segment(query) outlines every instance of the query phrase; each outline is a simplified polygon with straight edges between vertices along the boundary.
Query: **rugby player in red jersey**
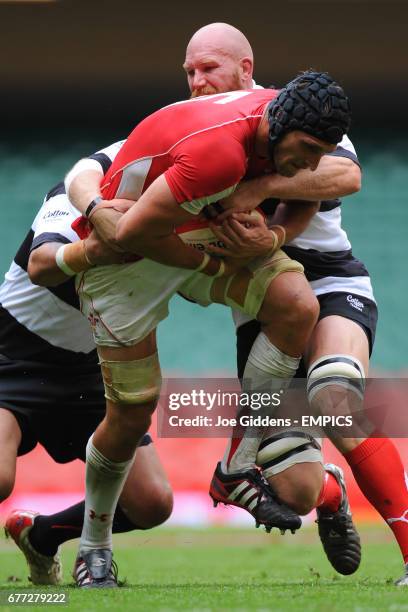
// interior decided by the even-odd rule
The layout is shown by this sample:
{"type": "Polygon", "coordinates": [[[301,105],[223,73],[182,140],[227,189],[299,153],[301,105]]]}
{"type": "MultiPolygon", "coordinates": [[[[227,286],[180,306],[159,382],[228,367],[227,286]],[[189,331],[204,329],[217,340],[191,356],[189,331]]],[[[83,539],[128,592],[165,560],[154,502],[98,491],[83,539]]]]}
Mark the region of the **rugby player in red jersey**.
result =
{"type": "MultiPolygon", "coordinates": [[[[105,558],[105,569],[109,567],[111,558],[110,517],[133,457],[137,442],[148,429],[160,388],[160,375],[155,338],[155,328],[167,314],[167,302],[176,290],[204,305],[215,301],[230,305],[261,321],[260,341],[254,344],[246,377],[252,381],[252,388],[287,384],[296,370],[301,352],[317,317],[308,286],[297,265],[276,249],[284,236],[277,227],[272,257],[252,261],[244,268],[228,259],[220,260],[186,246],[174,230],[209,205],[230,194],[251,169],[252,177],[273,171],[292,177],[302,168],[316,169],[322,155],[333,151],[349,126],[349,107],[343,92],[327,75],[312,72],[301,75],[280,92],[272,90],[251,90],[200,98],[171,105],[153,114],[138,125],[126,141],[106,175],[101,187],[104,198],[111,200],[116,197],[137,201],[118,221],[116,238],[118,246],[141,257],[138,262],[124,266],[91,268],[79,276],[78,285],[84,313],[91,319],[105,383],[108,413],[87,446],[87,489],[85,517],[76,569],[77,582],[81,586],[90,586],[95,575],[95,559],[105,558]],[[290,276],[289,285],[298,281],[297,292],[302,294],[304,332],[291,356],[295,339],[286,337],[288,349],[274,346],[272,286],[285,275],[290,276]],[[298,121],[289,107],[303,109],[306,120],[298,121]],[[109,478],[102,480],[101,473],[109,473],[109,478]]],[[[278,505],[257,480],[256,470],[248,470],[247,477],[253,492],[253,514],[258,522],[273,527],[278,505]]],[[[245,441],[247,461],[254,465],[258,448],[256,439],[248,437],[245,441]]],[[[60,256],[61,263],[78,271],[73,249],[67,246],[60,256]]],[[[290,515],[286,515],[288,527],[298,525],[290,515]]],[[[96,579],[103,580],[99,569],[96,579]]],[[[104,576],[110,583],[109,570],[104,576]]],[[[297,302],[288,300],[289,308],[297,302]]]]}

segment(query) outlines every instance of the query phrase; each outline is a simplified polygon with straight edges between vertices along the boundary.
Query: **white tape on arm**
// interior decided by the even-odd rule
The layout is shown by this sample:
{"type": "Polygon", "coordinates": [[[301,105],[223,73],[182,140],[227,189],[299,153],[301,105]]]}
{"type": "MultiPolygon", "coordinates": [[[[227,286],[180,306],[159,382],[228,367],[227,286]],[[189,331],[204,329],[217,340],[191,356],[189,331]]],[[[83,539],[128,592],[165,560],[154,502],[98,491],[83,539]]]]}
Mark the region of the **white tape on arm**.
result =
{"type": "Polygon", "coordinates": [[[73,270],[67,265],[64,259],[64,254],[65,248],[69,245],[62,245],[57,251],[55,257],[56,263],[59,268],[68,276],[73,276],[77,274],[78,273],[73,270]]]}

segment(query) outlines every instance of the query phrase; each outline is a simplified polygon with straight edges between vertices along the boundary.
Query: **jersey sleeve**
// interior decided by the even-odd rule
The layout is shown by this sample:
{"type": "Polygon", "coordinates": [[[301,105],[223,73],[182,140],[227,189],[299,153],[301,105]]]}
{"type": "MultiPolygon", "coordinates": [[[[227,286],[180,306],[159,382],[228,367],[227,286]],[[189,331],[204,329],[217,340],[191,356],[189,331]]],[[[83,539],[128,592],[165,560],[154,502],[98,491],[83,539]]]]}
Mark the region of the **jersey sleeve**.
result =
{"type": "Polygon", "coordinates": [[[355,163],[361,168],[361,165],[358,159],[356,151],[350,139],[345,135],[332,153],[328,154],[332,156],[345,157],[351,159],[355,163]]]}
{"type": "Polygon", "coordinates": [[[121,140],[90,155],[87,159],[94,160],[98,162],[103,170],[103,175],[107,172],[123,144],[124,144],[125,140],[121,140]]]}
{"type": "Polygon", "coordinates": [[[214,136],[205,135],[201,138],[181,145],[175,155],[173,165],[165,171],[164,176],[175,199],[183,209],[195,215],[199,214],[205,206],[228,196],[234,191],[237,185],[246,173],[247,163],[244,147],[235,140],[227,137],[222,137],[214,141],[214,136]]]}
{"type": "Polygon", "coordinates": [[[66,192],[68,193],[72,182],[81,172],[89,170],[95,170],[99,172],[103,175],[107,173],[115,158],[125,141],[123,140],[114,143],[92,154],[85,158],[80,159],[71,169],[66,176],[64,181],[66,192]]]}
{"type": "Polygon", "coordinates": [[[79,237],[71,227],[72,222],[77,218],[79,213],[71,204],[68,198],[65,194],[61,194],[44,201],[43,205],[36,217],[33,224],[34,235],[31,247],[31,252],[45,243],[55,242],[65,244],[77,241],[79,237]]]}

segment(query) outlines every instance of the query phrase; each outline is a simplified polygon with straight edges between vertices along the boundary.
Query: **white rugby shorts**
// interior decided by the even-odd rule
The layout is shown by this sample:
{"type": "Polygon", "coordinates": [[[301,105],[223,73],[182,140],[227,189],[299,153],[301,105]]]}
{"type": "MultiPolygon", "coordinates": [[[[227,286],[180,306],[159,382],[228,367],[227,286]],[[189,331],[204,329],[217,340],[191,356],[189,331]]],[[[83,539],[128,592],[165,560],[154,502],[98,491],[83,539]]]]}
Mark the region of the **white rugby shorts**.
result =
{"type": "MultiPolygon", "coordinates": [[[[144,339],[168,314],[168,304],[172,296],[177,292],[203,306],[207,306],[212,303],[211,290],[223,285],[228,286],[227,279],[217,279],[195,271],[168,266],[147,259],[143,259],[134,263],[106,266],[98,266],[77,276],[77,286],[82,312],[88,319],[92,327],[95,343],[102,346],[132,346],[144,339]]],[[[259,258],[252,261],[245,272],[245,287],[243,303],[230,303],[255,319],[261,306],[269,283],[279,274],[286,271],[303,272],[303,267],[279,250],[269,259],[259,258]]],[[[222,301],[217,299],[221,303],[228,303],[232,300],[222,301]]],[[[229,292],[225,288],[225,296],[229,292]]],[[[241,274],[237,272],[234,278],[241,274]]]]}

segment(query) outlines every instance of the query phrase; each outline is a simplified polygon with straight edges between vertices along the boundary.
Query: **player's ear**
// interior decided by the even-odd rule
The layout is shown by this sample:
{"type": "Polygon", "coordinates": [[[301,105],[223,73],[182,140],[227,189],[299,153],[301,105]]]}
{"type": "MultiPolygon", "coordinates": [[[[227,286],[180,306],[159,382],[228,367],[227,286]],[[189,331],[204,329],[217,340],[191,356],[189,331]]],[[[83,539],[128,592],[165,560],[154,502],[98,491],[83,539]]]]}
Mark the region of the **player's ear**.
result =
{"type": "Polygon", "coordinates": [[[241,76],[241,78],[243,82],[243,84],[250,79],[252,79],[253,69],[253,62],[250,57],[245,57],[240,60],[241,76]]]}

